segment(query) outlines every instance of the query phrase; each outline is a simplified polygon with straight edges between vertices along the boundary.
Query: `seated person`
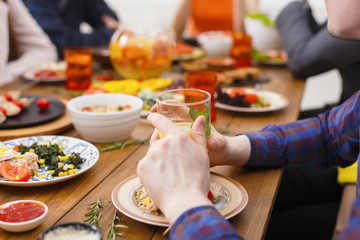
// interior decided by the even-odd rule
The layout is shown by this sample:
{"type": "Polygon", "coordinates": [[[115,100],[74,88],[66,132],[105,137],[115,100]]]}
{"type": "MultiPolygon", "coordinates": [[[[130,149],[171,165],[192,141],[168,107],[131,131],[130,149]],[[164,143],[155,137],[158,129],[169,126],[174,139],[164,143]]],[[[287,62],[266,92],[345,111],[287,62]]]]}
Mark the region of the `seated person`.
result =
{"type": "Polygon", "coordinates": [[[118,26],[118,19],[116,15],[106,4],[103,0],[27,0],[23,0],[23,1],[39,24],[48,35],[53,43],[56,45],[58,53],[61,58],[63,57],[63,51],[66,47],[77,46],[86,46],[90,47],[107,46],[114,31],[118,26]],[[94,29],[91,33],[84,33],[80,32],[80,25],[83,21],[87,23],[94,29]]]}
{"type": "Polygon", "coordinates": [[[38,25],[24,5],[21,0],[0,0],[0,83],[1,86],[19,78],[23,72],[29,68],[34,67],[45,62],[58,60],[57,59],[56,49],[48,37],[38,25]]]}
{"type": "MultiPolygon", "coordinates": [[[[137,171],[141,182],[151,198],[161,210],[171,225],[170,239],[240,239],[235,229],[220,215],[207,198],[210,182],[210,166],[221,165],[231,165],[248,168],[265,167],[282,167],[287,166],[300,168],[304,167],[313,168],[328,168],[336,166],[349,166],[359,159],[359,144],[360,90],[342,105],[316,117],[286,124],[270,125],[260,131],[244,133],[234,137],[225,137],[216,132],[214,128],[208,141],[205,136],[205,117],[201,116],[194,122],[190,137],[175,126],[170,120],[163,116],[155,113],[149,114],[148,119],[155,128],[147,154],[138,164],[137,171]],[[159,131],[166,137],[159,139],[159,131]],[[159,186],[159,182],[167,183],[159,186]]],[[[347,227],[340,238],[345,239],[359,239],[360,213],[360,198],[357,198],[347,227]]]]}
{"type": "Polygon", "coordinates": [[[245,12],[244,0],[226,0],[222,1],[212,0],[181,0],[180,5],[176,14],[174,22],[174,26],[178,41],[183,33],[184,39],[195,39],[199,33],[207,31],[219,30],[230,31],[243,31],[244,28],[242,19],[245,12]]]}

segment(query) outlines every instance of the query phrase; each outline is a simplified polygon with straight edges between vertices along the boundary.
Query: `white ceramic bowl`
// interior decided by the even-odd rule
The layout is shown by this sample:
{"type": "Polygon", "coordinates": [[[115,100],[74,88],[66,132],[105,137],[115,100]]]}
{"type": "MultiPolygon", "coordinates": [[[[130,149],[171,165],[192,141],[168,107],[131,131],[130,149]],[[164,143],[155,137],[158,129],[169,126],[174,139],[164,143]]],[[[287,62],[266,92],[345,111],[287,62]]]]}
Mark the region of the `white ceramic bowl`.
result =
{"type": "Polygon", "coordinates": [[[257,51],[272,50],[281,49],[282,47],[281,39],[280,35],[275,26],[273,27],[268,26],[264,24],[261,20],[248,17],[245,17],[244,21],[245,27],[247,34],[251,35],[252,37],[252,45],[257,51]]]}
{"type": "Polygon", "coordinates": [[[129,137],[132,131],[135,127],[140,118],[141,113],[143,106],[143,101],[137,97],[125,94],[107,93],[100,94],[84,95],[72,99],[66,104],[73,124],[75,128],[80,134],[85,139],[92,142],[103,143],[108,143],[123,140],[129,137]],[[95,106],[97,105],[105,105],[114,107],[130,105],[131,109],[118,112],[102,113],[84,112],[79,110],[88,106],[95,106]]]}
{"type": "Polygon", "coordinates": [[[58,239],[64,239],[66,238],[70,240],[73,239],[93,239],[101,240],[102,238],[102,234],[100,230],[95,226],[86,223],[80,222],[71,222],[67,223],[63,223],[55,225],[51,227],[46,230],[39,236],[39,240],[58,239]]]}
{"type": "Polygon", "coordinates": [[[205,52],[207,56],[229,56],[233,44],[233,40],[232,36],[230,32],[222,31],[207,31],[209,32],[204,32],[199,34],[197,38],[197,40],[205,52]]]}
{"type": "Polygon", "coordinates": [[[34,202],[43,206],[45,210],[43,214],[40,216],[34,219],[28,221],[22,222],[8,222],[0,221],[0,227],[5,230],[11,232],[23,232],[28,231],[38,226],[42,223],[43,223],[48,212],[48,208],[47,205],[41,202],[33,200],[17,200],[19,201],[15,201],[9,202],[0,206],[0,209],[9,207],[13,204],[20,202],[34,202]]]}

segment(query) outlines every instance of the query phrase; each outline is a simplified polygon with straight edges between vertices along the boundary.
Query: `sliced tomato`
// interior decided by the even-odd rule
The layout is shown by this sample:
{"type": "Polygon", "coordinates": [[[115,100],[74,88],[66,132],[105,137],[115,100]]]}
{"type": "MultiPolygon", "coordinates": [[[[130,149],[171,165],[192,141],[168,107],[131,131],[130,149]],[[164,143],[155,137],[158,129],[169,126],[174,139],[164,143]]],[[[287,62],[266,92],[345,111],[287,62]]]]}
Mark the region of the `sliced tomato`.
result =
{"type": "Polygon", "coordinates": [[[238,96],[244,95],[246,94],[244,89],[242,88],[233,88],[230,93],[229,95],[231,99],[232,98],[236,97],[236,95],[240,95],[238,96]]]}
{"type": "Polygon", "coordinates": [[[6,116],[7,116],[7,112],[5,108],[0,106],[0,112],[1,112],[6,116]]]}
{"type": "Polygon", "coordinates": [[[258,102],[258,96],[256,94],[252,93],[247,93],[245,99],[245,101],[251,104],[254,103],[258,102]]]}
{"type": "Polygon", "coordinates": [[[21,111],[22,110],[24,109],[24,104],[19,100],[12,100],[12,104],[13,103],[19,107],[20,107],[21,111]]]}
{"type": "Polygon", "coordinates": [[[209,196],[207,196],[210,201],[212,202],[214,199],[214,197],[211,191],[209,189],[208,195],[209,196]]]}
{"type": "Polygon", "coordinates": [[[27,181],[30,179],[31,175],[30,171],[24,166],[21,166],[13,165],[10,163],[5,161],[0,164],[0,172],[2,176],[6,179],[10,181],[27,181]]]}
{"type": "Polygon", "coordinates": [[[7,93],[4,93],[3,95],[7,101],[12,101],[13,100],[11,94],[7,93]]]}

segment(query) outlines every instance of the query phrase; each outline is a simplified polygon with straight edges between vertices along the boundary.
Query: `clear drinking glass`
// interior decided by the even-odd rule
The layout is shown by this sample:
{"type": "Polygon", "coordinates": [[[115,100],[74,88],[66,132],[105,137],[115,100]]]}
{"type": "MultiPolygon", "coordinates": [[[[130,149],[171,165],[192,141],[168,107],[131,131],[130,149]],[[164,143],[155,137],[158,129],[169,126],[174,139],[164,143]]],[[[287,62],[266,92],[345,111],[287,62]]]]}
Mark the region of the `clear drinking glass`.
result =
{"type": "MultiPolygon", "coordinates": [[[[175,89],[162,92],[158,95],[157,100],[157,112],[163,115],[175,123],[175,125],[185,132],[189,137],[191,134],[191,129],[192,125],[196,118],[201,115],[205,116],[206,120],[206,135],[207,139],[210,135],[211,127],[211,95],[207,92],[202,90],[196,89],[175,89]]],[[[160,138],[164,136],[160,132],[160,138]]]]}

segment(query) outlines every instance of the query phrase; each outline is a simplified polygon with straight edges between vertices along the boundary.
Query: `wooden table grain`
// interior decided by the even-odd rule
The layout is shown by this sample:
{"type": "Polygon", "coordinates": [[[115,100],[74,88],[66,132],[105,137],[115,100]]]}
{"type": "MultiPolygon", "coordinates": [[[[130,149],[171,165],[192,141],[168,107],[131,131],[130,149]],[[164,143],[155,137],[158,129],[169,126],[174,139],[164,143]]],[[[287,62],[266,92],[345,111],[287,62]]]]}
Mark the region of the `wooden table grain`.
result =
{"type": "MultiPolygon", "coordinates": [[[[48,186],[24,188],[0,185],[0,204],[15,200],[30,199],[41,201],[48,205],[49,211],[45,222],[36,229],[23,233],[11,233],[0,229],[0,239],[37,239],[41,232],[55,224],[60,223],[78,221],[84,221],[88,205],[100,198],[101,201],[111,201],[111,194],[115,186],[124,179],[135,174],[138,161],[147,153],[148,145],[126,147],[122,150],[117,150],[101,153],[100,158],[96,165],[85,173],[67,181],[48,186]]],[[[263,239],[281,177],[282,169],[266,169],[250,170],[229,166],[219,166],[210,169],[234,179],[244,186],[249,196],[248,204],[242,212],[230,219],[230,223],[234,226],[242,237],[249,240],[263,239]]],[[[294,79],[286,68],[262,67],[261,74],[272,79],[267,83],[262,84],[262,89],[276,92],[288,98],[289,106],[285,109],[276,112],[260,113],[245,113],[233,112],[217,109],[217,118],[215,126],[229,129],[235,133],[249,131],[258,130],[271,123],[276,124],[290,122],[297,119],[305,85],[304,81],[294,79]]],[[[122,239],[168,239],[162,235],[165,228],[145,224],[129,218],[118,212],[118,216],[124,220],[128,228],[118,231],[123,233],[122,239]]],[[[100,222],[104,240],[109,230],[108,224],[116,210],[112,203],[104,203],[100,222]]],[[[65,97],[48,90],[54,86],[40,84],[24,91],[28,95],[43,95],[55,97],[65,97]]],[[[131,135],[131,139],[142,139],[150,136],[153,130],[152,126],[140,121],[131,135]]],[[[16,82],[1,88],[0,92],[17,88],[25,83],[22,79],[16,82]]],[[[73,128],[57,134],[82,138],[73,128]]],[[[94,144],[99,148],[102,144],[94,144]]]]}

